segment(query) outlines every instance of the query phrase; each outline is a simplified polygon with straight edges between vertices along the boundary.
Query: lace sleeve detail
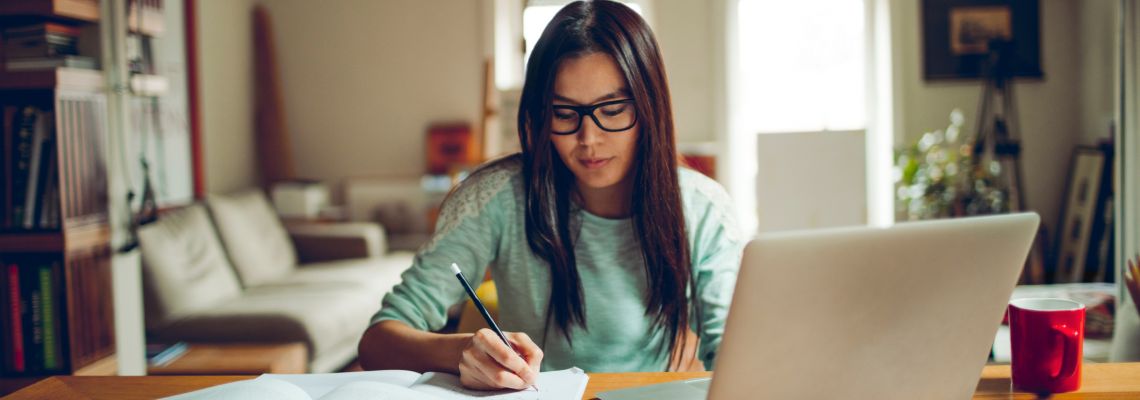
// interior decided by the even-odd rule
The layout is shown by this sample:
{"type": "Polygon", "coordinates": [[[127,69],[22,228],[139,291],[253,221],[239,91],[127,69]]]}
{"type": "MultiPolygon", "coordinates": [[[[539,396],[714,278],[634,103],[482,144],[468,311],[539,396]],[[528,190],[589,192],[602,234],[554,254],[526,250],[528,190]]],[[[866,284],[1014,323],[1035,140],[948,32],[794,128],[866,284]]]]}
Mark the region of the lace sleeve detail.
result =
{"type": "Polygon", "coordinates": [[[494,198],[508,188],[509,184],[521,171],[521,165],[517,157],[511,157],[490,163],[480,168],[473,173],[449,194],[445,200],[438,218],[435,231],[430,240],[419,249],[420,253],[432,251],[438,244],[441,239],[449,234],[465,220],[477,216],[484,211],[494,198]]]}

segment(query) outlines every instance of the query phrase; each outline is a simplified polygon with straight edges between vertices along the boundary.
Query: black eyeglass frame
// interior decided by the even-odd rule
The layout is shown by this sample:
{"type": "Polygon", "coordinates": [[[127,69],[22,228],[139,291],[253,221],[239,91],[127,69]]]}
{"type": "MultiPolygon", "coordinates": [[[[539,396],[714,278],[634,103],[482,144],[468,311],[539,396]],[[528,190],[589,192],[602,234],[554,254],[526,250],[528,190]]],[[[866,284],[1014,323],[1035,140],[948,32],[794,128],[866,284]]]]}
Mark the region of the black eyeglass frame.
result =
{"type": "MultiPolygon", "coordinates": [[[[636,107],[633,111],[633,117],[629,125],[619,129],[610,129],[604,126],[594,114],[595,110],[602,107],[625,103],[637,105],[632,98],[623,99],[608,101],[586,106],[556,105],[552,105],[552,111],[561,109],[575,111],[578,115],[577,124],[573,130],[565,132],[556,131],[551,126],[551,133],[557,135],[571,135],[580,131],[584,118],[588,116],[592,119],[596,126],[607,132],[619,132],[627,130],[634,126],[637,122],[637,116],[636,107]]],[[[554,117],[552,112],[552,118],[554,117]]]]}

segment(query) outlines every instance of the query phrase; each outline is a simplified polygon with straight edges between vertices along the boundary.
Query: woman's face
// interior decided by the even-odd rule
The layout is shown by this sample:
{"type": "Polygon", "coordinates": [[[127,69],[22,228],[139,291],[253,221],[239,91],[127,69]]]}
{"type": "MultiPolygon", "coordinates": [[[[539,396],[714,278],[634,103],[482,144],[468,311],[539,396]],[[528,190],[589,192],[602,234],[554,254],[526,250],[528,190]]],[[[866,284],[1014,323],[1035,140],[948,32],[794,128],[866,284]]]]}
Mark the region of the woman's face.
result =
{"type": "MultiPolygon", "coordinates": [[[[575,133],[563,135],[551,134],[551,139],[563,162],[575,176],[579,189],[600,189],[609,188],[625,181],[628,176],[636,154],[635,147],[638,137],[638,124],[625,121],[636,121],[633,103],[619,103],[595,109],[594,114],[608,130],[625,128],[616,132],[608,132],[599,127],[593,118],[586,116],[581,118],[579,129],[575,133]]],[[[615,61],[605,53],[592,53],[562,61],[556,73],[553,101],[552,126],[569,126],[571,130],[578,116],[571,110],[558,108],[557,106],[587,106],[631,98],[624,76],[615,61]]]]}

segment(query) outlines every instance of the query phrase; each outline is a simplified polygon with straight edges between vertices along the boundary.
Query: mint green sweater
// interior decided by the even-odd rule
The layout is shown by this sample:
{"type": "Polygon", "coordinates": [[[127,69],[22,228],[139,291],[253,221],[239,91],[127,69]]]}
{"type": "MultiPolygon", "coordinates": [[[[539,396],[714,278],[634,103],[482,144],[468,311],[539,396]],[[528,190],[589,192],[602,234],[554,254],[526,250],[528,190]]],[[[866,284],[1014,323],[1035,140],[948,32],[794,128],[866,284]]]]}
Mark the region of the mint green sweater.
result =
{"type": "MultiPolygon", "coordinates": [[[[544,324],[552,285],[547,263],[530,251],[526,238],[521,160],[512,156],[483,167],[466,179],[444,203],[433,238],[419,249],[412,267],[402,275],[402,282],[384,297],[382,307],[371,321],[398,320],[420,330],[438,330],[445,325],[448,308],[465,300],[467,295],[450,270],[450,263],[457,263],[469,281],[480,281],[489,267],[497,286],[499,302],[497,322],[504,331],[526,332],[544,351],[542,370],[557,370],[576,366],[590,372],[664,371],[668,363],[668,347],[659,345],[665,334],[652,328],[651,318],[646,315],[648,286],[643,261],[631,219],[605,219],[578,208],[571,212],[571,236],[576,235],[574,250],[582,285],[587,329],[571,328],[572,347],[552,322],[549,327],[544,324]]],[[[727,194],[719,184],[701,174],[682,167],[679,178],[696,293],[690,297],[702,316],[698,356],[710,370],[720,343],[744,243],[735,222],[727,194]]]]}

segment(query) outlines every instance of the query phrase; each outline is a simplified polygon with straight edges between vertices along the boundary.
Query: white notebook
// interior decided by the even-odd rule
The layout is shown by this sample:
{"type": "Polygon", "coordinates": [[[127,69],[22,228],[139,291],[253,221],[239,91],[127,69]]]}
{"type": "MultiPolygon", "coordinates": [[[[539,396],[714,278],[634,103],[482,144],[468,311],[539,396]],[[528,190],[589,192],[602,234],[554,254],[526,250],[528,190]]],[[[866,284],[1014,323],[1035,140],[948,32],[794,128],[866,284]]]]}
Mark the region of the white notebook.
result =
{"type": "Polygon", "coordinates": [[[264,374],[255,379],[229,383],[167,398],[173,400],[231,400],[261,398],[269,398],[285,400],[337,400],[372,399],[405,400],[418,399],[437,400],[470,399],[509,400],[556,399],[582,399],[589,376],[577,367],[565,370],[540,373],[537,385],[541,391],[530,389],[519,391],[475,391],[462,387],[458,376],[444,373],[431,372],[422,374],[410,371],[394,370],[317,374],[264,374]]]}

